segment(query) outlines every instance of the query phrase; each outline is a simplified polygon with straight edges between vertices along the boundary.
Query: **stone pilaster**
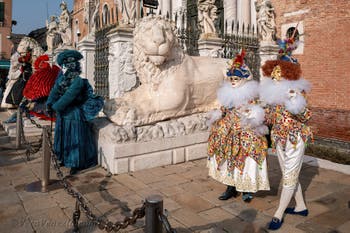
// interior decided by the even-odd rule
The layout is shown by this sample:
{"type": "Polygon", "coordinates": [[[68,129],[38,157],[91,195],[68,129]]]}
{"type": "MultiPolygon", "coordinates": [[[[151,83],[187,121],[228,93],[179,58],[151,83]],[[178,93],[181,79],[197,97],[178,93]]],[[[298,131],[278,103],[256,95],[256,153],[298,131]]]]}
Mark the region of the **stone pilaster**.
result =
{"type": "MultiPolygon", "coordinates": [[[[273,42],[266,42],[262,41],[261,43],[260,41],[260,52],[259,50],[261,64],[260,67],[268,60],[276,60],[277,58],[279,47],[273,42]]],[[[260,80],[263,76],[263,74],[261,68],[260,69],[260,80]]]]}
{"type": "Polygon", "coordinates": [[[77,50],[83,55],[83,59],[81,61],[81,65],[82,71],[81,76],[88,79],[90,84],[94,87],[95,87],[94,77],[95,63],[94,65],[95,49],[95,38],[92,36],[88,36],[83,39],[77,44],[77,50]]]}
{"type": "Polygon", "coordinates": [[[233,20],[235,23],[237,20],[237,1],[235,0],[224,0],[224,21],[227,22],[227,27],[228,33],[232,33],[231,28],[232,28],[232,24],[233,20]]]}
{"type": "Polygon", "coordinates": [[[120,97],[123,93],[128,91],[136,85],[137,81],[136,75],[136,71],[133,66],[132,62],[133,50],[133,27],[120,26],[108,33],[107,37],[109,38],[109,58],[108,56],[109,64],[109,98],[114,99],[112,98],[120,97]]]}

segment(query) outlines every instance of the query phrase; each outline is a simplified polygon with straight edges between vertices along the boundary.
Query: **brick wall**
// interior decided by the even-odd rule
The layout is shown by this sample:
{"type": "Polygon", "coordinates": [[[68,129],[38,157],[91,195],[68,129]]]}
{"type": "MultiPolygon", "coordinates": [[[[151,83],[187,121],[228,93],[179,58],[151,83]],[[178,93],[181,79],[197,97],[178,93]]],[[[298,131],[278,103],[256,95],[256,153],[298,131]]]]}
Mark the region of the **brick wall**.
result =
{"type": "Polygon", "coordinates": [[[301,64],[304,78],[310,81],[312,85],[312,90],[308,97],[309,102],[314,111],[314,117],[311,123],[315,131],[315,135],[324,137],[350,141],[350,52],[350,0],[345,0],[271,0],[276,12],[277,34],[281,38],[281,26],[285,24],[303,21],[304,31],[304,49],[303,54],[295,55],[301,64]]]}
{"type": "Polygon", "coordinates": [[[327,109],[323,108],[312,108],[313,116],[310,124],[316,136],[326,138],[336,139],[350,142],[350,111],[348,110],[327,109]]]}

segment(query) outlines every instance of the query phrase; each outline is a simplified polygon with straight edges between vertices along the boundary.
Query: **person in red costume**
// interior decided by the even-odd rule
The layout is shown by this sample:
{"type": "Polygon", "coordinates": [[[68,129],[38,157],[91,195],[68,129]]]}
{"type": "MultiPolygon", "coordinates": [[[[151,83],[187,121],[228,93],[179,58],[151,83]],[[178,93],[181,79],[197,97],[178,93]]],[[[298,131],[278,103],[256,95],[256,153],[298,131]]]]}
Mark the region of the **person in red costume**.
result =
{"type": "Polygon", "coordinates": [[[46,106],[45,104],[51,90],[55,83],[57,77],[60,71],[59,67],[55,65],[50,66],[48,55],[45,54],[38,57],[35,62],[33,66],[35,70],[34,72],[28,81],[23,91],[23,95],[25,99],[24,103],[29,110],[31,114],[36,116],[42,119],[47,119],[47,120],[51,119],[48,112],[46,110],[46,106]]]}

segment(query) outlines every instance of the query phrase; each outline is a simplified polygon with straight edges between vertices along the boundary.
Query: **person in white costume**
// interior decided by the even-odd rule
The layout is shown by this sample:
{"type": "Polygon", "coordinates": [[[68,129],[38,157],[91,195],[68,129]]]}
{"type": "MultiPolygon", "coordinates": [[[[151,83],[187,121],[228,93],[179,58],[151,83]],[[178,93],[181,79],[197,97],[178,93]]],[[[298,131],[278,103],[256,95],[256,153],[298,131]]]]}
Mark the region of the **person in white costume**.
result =
{"type": "Polygon", "coordinates": [[[268,190],[270,189],[267,171],[266,157],[267,153],[267,141],[265,136],[268,132],[267,126],[263,125],[264,119],[264,110],[258,104],[258,82],[254,81],[248,66],[244,64],[244,50],[242,53],[236,56],[227,72],[227,78],[230,81],[224,81],[217,94],[217,98],[221,106],[221,110],[214,111],[210,120],[212,123],[210,134],[208,141],[208,159],[209,176],[222,183],[227,185],[227,189],[218,199],[225,200],[238,195],[238,191],[243,192],[242,199],[249,203],[253,197],[252,194],[260,190],[268,190]]]}
{"type": "Polygon", "coordinates": [[[301,78],[301,70],[300,65],[297,60],[291,57],[292,50],[296,48],[293,39],[289,38],[278,42],[281,48],[280,51],[279,60],[272,60],[266,61],[262,68],[265,77],[268,77],[260,83],[260,99],[267,104],[266,113],[266,118],[267,122],[271,127],[271,134],[272,148],[276,149],[277,154],[282,173],[283,186],[278,209],[269,225],[269,230],[277,230],[283,225],[283,213],[305,216],[309,215],[304,201],[301,186],[298,179],[303,160],[304,152],[306,143],[312,138],[312,132],[306,123],[311,118],[311,113],[307,106],[305,97],[305,93],[310,90],[310,85],[306,80],[301,78]],[[296,206],[292,208],[287,208],[291,199],[294,195],[296,206]]]}

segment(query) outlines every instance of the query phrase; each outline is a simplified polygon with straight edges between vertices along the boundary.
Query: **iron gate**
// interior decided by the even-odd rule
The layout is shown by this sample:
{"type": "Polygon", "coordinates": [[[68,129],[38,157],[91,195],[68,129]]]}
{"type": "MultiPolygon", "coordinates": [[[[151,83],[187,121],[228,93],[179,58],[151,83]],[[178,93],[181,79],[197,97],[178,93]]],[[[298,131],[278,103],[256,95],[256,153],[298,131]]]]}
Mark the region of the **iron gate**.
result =
{"type": "Polygon", "coordinates": [[[225,29],[223,34],[219,34],[224,41],[222,48],[221,57],[224,58],[233,58],[238,53],[239,53],[241,48],[244,48],[246,52],[245,61],[248,66],[253,74],[254,79],[259,80],[260,74],[259,70],[260,68],[259,42],[258,31],[254,26],[249,25],[245,26],[244,24],[240,25],[239,22],[232,22],[232,27],[230,31],[233,33],[227,33],[227,23],[225,23],[225,29]]]}
{"type": "Polygon", "coordinates": [[[106,36],[106,34],[117,25],[113,24],[102,28],[98,30],[96,30],[95,35],[95,40],[96,44],[95,51],[95,60],[94,58],[95,64],[94,78],[95,84],[95,90],[98,95],[102,96],[106,99],[109,98],[109,83],[108,79],[109,75],[109,63],[108,59],[109,49],[109,40],[106,36]]]}

